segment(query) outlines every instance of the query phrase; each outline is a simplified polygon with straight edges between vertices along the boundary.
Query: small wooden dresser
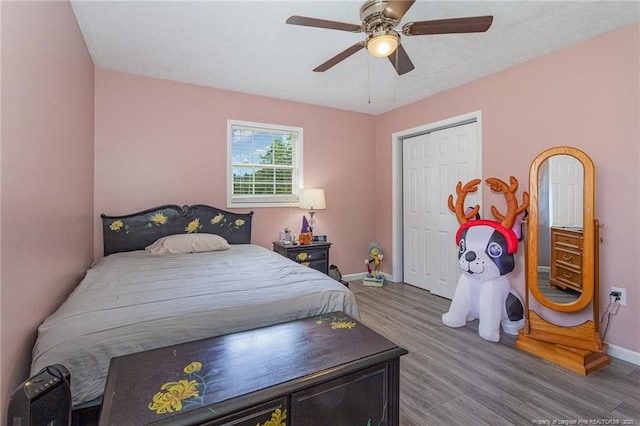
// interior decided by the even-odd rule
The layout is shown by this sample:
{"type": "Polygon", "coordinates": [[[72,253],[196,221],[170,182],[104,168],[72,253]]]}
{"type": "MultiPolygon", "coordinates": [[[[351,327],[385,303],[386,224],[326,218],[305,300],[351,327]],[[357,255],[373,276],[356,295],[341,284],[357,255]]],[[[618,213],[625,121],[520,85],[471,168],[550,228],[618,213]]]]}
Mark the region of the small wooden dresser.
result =
{"type": "Polygon", "coordinates": [[[274,251],[296,262],[320,271],[326,274],[329,272],[329,250],[332,243],[324,242],[320,243],[320,242],[303,245],[283,244],[278,241],[273,242],[274,251]]]}
{"type": "Polygon", "coordinates": [[[551,227],[551,259],[550,284],[557,287],[564,289],[568,288],[580,292],[582,291],[582,263],[583,241],[583,231],[579,228],[557,227],[551,227]]]}
{"type": "Polygon", "coordinates": [[[399,425],[399,359],[406,351],[342,312],[334,313],[113,358],[110,365],[100,418],[100,425],[251,425],[319,425],[348,426],[374,424],[399,425]]]}

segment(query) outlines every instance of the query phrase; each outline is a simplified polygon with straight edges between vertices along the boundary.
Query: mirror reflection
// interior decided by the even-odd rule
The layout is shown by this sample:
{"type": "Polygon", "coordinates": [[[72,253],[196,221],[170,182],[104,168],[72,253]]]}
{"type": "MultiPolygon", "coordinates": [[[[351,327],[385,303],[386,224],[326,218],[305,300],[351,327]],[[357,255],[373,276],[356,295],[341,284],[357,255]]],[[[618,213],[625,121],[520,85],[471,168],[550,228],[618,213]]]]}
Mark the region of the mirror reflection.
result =
{"type": "Polygon", "coordinates": [[[545,297],[557,303],[570,303],[578,299],[582,292],[582,268],[584,172],[582,163],[574,157],[567,155],[555,155],[544,161],[540,167],[538,186],[538,288],[545,297]]]}

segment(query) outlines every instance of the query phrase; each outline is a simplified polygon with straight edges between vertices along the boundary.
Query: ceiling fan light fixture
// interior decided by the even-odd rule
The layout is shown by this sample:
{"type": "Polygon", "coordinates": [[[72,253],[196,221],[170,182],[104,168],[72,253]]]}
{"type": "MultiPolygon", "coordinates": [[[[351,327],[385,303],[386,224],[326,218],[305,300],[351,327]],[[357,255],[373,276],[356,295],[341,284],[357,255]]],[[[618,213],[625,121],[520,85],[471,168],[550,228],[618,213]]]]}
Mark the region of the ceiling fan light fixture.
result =
{"type": "Polygon", "coordinates": [[[372,34],[366,41],[366,47],[370,54],[376,57],[387,57],[393,53],[397,48],[399,44],[399,35],[395,31],[386,31],[372,34]]]}

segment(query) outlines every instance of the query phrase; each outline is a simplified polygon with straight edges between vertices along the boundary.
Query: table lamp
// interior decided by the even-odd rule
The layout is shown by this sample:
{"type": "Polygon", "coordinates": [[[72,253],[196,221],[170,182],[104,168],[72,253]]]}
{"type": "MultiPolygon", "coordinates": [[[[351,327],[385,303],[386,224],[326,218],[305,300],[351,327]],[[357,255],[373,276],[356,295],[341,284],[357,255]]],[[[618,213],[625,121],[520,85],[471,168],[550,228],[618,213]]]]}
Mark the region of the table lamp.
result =
{"type": "Polygon", "coordinates": [[[312,232],[315,225],[314,215],[316,210],[321,210],[326,209],[325,195],[323,189],[306,188],[300,190],[299,197],[299,208],[309,210],[310,217],[309,224],[309,231],[312,232]]]}

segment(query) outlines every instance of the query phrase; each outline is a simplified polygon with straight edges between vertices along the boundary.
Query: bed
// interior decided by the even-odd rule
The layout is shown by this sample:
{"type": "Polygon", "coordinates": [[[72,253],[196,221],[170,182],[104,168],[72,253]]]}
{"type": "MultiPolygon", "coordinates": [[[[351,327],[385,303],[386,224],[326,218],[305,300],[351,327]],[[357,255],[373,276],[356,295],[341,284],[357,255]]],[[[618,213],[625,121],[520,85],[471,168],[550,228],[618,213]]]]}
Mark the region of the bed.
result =
{"type": "Polygon", "coordinates": [[[113,357],[193,340],[231,333],[341,310],[355,318],[359,317],[356,300],[348,288],[319,271],[298,264],[266,248],[250,244],[252,213],[238,214],[204,205],[185,206],[167,205],[124,216],[102,216],[103,227],[104,257],[94,262],[81,282],[62,305],[40,325],[33,353],[31,372],[36,373],[46,366],[58,363],[65,365],[71,374],[71,388],[74,408],[98,402],[102,395],[110,361],[113,357]],[[164,245],[168,240],[173,242],[157,251],[159,241],[164,245]],[[214,246],[201,243],[215,238],[214,246]],[[185,240],[191,245],[184,249],[185,240]]]}

